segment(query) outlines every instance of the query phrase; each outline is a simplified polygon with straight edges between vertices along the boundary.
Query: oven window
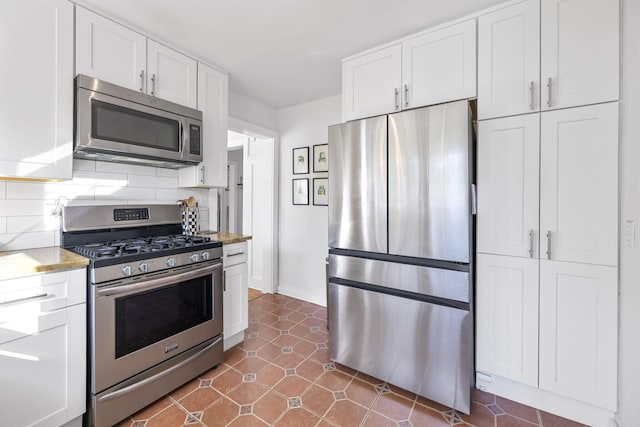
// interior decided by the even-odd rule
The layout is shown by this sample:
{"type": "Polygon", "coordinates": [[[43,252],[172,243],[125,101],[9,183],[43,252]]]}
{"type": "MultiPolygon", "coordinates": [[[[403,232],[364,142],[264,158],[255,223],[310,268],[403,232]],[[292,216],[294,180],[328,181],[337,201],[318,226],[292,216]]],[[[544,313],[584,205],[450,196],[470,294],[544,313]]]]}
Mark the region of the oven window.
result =
{"type": "Polygon", "coordinates": [[[96,100],[92,100],[92,138],[101,139],[129,144],[179,152],[180,144],[180,125],[178,121],[134,110],[124,107],[96,100]]]}
{"type": "Polygon", "coordinates": [[[116,299],[115,303],[116,351],[116,359],[142,348],[162,340],[212,319],[212,275],[207,275],[202,277],[161,288],[116,299]]]}

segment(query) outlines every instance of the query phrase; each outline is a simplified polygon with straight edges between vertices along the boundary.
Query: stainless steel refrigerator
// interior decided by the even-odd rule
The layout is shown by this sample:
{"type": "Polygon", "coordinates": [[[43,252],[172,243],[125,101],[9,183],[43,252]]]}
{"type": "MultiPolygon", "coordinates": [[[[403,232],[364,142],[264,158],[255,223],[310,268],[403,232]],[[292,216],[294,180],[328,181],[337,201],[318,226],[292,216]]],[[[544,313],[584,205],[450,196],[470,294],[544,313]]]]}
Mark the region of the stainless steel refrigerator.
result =
{"type": "Polygon", "coordinates": [[[465,413],[469,413],[473,362],[473,198],[473,144],[471,110],[467,100],[345,123],[329,127],[329,156],[331,160],[329,208],[329,262],[328,307],[330,330],[329,349],[332,360],[465,413]]]}

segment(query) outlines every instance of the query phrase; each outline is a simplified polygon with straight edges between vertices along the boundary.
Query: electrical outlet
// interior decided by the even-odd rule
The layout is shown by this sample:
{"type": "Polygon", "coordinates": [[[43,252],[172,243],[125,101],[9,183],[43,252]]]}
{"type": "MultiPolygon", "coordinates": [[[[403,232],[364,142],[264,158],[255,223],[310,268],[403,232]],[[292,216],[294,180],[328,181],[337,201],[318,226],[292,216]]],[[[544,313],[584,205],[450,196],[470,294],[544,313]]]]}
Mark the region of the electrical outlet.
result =
{"type": "Polygon", "coordinates": [[[625,223],[624,234],[625,246],[629,248],[634,248],[635,246],[635,222],[632,220],[626,220],[625,223]]]}

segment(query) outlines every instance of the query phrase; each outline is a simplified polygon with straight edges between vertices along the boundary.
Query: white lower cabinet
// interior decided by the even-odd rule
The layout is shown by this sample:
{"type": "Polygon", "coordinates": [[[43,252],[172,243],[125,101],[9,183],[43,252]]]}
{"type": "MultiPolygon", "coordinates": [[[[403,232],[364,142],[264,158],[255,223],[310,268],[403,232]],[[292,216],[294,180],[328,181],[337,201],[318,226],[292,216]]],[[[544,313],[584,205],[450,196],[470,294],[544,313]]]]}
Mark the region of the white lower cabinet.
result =
{"type": "Polygon", "coordinates": [[[222,246],[223,248],[223,303],[224,349],[226,350],[244,340],[244,331],[248,326],[248,286],[247,241],[222,246]]]}
{"type": "Polygon", "coordinates": [[[612,411],[616,411],[617,361],[617,268],[612,267],[552,261],[540,261],[540,365],[539,388],[574,398],[612,411]]]}
{"type": "Polygon", "coordinates": [[[539,262],[535,259],[483,254],[477,254],[477,278],[479,285],[477,291],[477,329],[476,366],[478,370],[491,373],[536,387],[538,383],[538,268],[539,262]]]}
{"type": "Polygon", "coordinates": [[[81,416],[86,408],[86,270],[79,269],[0,281],[0,365],[0,411],[3,426],[51,426],[62,425],[81,416]]]}

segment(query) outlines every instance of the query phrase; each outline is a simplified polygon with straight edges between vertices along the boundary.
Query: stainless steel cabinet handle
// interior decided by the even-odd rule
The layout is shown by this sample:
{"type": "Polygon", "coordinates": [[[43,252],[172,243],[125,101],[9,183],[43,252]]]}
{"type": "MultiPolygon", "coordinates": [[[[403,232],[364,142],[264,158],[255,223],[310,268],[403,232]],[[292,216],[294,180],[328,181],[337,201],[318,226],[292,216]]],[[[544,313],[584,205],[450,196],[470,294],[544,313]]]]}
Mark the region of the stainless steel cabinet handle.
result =
{"type": "Polygon", "coordinates": [[[242,251],[238,252],[237,252],[230,254],[226,254],[227,258],[240,255],[244,254],[244,252],[242,251]]]}
{"type": "Polygon", "coordinates": [[[156,77],[155,73],[153,73],[151,78],[152,86],[151,95],[155,96],[156,88],[156,77]]]}
{"type": "Polygon", "coordinates": [[[139,76],[141,80],[140,83],[140,91],[143,92],[144,88],[144,70],[141,70],[140,74],[139,76]]]}
{"type": "Polygon", "coordinates": [[[533,247],[534,243],[534,232],[533,230],[529,230],[529,255],[532,259],[534,256],[534,251],[533,247]]]}
{"type": "Polygon", "coordinates": [[[409,89],[407,84],[405,84],[404,87],[404,94],[405,104],[404,102],[405,107],[407,107],[409,106],[408,99],[408,93],[409,89]]]}
{"type": "Polygon", "coordinates": [[[395,108],[396,111],[399,110],[399,106],[398,99],[399,92],[398,88],[394,88],[394,92],[395,108]]]}
{"type": "Polygon", "coordinates": [[[201,184],[205,184],[205,165],[201,165],[201,173],[200,182],[201,184]]]}
{"type": "Polygon", "coordinates": [[[223,270],[223,292],[226,292],[226,270],[223,270]]]}
{"type": "Polygon", "coordinates": [[[477,213],[477,189],[476,184],[471,184],[471,215],[476,215],[477,213]]]}
{"type": "Polygon", "coordinates": [[[529,89],[530,93],[530,109],[533,110],[534,110],[534,81],[532,81],[531,80],[529,89]]]}
{"type": "Polygon", "coordinates": [[[44,293],[40,294],[30,296],[14,299],[12,300],[0,301],[0,306],[2,305],[6,305],[21,302],[47,297],[49,293],[44,293]]]}
{"type": "Polygon", "coordinates": [[[548,94],[547,106],[550,107],[552,106],[552,78],[550,77],[549,76],[547,84],[548,94]]]}
{"type": "Polygon", "coordinates": [[[547,231],[546,238],[547,236],[547,250],[546,255],[547,253],[547,259],[551,259],[551,231],[547,231]]]}

